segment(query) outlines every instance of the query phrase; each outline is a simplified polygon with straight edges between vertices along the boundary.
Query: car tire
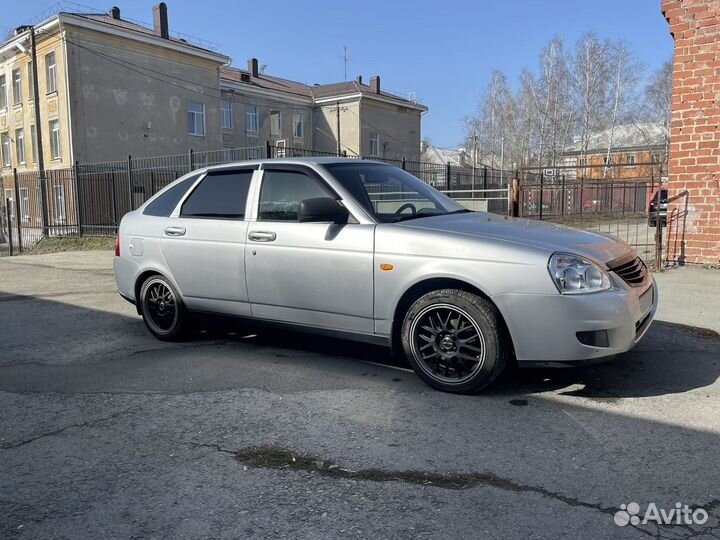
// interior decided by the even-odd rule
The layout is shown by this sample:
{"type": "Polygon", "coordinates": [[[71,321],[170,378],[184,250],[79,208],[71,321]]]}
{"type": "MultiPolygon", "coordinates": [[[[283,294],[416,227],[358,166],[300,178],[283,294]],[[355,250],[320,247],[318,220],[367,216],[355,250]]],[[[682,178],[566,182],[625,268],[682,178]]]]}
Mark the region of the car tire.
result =
{"type": "Polygon", "coordinates": [[[454,289],[443,289],[427,293],[414,302],[405,314],[401,331],[401,342],[407,359],[416,374],[433,388],[451,393],[468,394],[476,393],[494,382],[508,364],[512,348],[510,338],[497,308],[488,300],[470,292],[454,289]]]}
{"type": "Polygon", "coordinates": [[[186,337],[189,324],[187,311],[176,289],[168,279],[161,275],[154,275],[145,280],[140,290],[140,299],[141,313],[146,326],[155,337],[164,341],[180,341],[186,337]]]}

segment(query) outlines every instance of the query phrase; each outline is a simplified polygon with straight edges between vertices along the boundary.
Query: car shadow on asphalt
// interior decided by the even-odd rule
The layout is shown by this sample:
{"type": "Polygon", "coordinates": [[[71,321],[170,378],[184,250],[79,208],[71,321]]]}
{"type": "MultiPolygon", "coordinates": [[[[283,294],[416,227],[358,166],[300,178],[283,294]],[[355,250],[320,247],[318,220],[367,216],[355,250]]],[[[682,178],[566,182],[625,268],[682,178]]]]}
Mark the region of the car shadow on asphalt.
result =
{"type": "MultiPolygon", "coordinates": [[[[646,336],[633,350],[600,364],[563,368],[519,368],[514,364],[490,387],[483,391],[481,395],[514,398],[551,391],[559,391],[564,395],[612,403],[623,398],[658,396],[684,392],[713,385],[720,375],[720,334],[712,330],[656,320],[646,336]]],[[[256,329],[229,333],[224,329],[201,332],[195,339],[223,339],[293,350],[299,350],[378,364],[392,368],[411,369],[406,360],[383,347],[328,337],[276,329],[256,329]]],[[[521,399],[516,399],[518,406],[523,404],[521,399]]]]}

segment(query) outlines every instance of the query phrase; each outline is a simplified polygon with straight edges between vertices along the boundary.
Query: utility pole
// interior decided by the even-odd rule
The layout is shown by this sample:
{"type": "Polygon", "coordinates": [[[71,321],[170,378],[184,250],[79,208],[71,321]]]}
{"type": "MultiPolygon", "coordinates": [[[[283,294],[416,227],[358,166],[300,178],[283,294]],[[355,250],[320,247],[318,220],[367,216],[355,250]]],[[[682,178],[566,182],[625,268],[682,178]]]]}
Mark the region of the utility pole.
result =
{"type": "Polygon", "coordinates": [[[342,153],[341,149],[341,145],[340,122],[340,103],[338,100],[336,103],[336,117],[337,127],[336,125],[337,133],[337,153],[339,157],[342,153]]]}
{"type": "Polygon", "coordinates": [[[38,167],[42,210],[42,215],[43,235],[48,237],[48,205],[46,189],[44,159],[40,105],[37,62],[36,39],[34,26],[31,26],[30,32],[31,57],[32,63],[33,83],[34,105],[35,129],[37,148],[37,163],[38,167]]]}

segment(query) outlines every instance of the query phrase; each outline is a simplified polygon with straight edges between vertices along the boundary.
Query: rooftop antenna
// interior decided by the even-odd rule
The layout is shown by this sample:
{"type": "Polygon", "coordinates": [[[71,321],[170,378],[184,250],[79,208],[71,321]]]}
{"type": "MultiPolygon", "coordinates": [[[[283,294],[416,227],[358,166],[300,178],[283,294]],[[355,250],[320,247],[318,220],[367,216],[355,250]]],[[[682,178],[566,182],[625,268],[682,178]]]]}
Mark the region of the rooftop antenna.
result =
{"type": "Polygon", "coordinates": [[[344,64],[344,81],[347,81],[347,67],[350,60],[347,53],[347,46],[343,46],[344,52],[343,56],[339,57],[339,58],[343,60],[344,64]]]}

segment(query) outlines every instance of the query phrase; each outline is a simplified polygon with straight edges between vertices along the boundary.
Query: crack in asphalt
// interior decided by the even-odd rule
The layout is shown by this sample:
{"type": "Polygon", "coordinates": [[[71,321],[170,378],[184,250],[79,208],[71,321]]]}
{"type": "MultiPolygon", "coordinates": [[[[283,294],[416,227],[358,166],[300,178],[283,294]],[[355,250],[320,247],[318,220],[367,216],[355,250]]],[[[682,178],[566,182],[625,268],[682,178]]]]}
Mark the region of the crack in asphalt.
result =
{"type": "Polygon", "coordinates": [[[70,424],[54,430],[36,435],[16,442],[0,444],[0,449],[4,450],[17,448],[31,443],[41,439],[59,434],[70,429],[87,427],[91,425],[108,421],[124,415],[135,409],[140,408],[136,405],[130,407],[114,413],[105,417],[94,419],[79,423],[70,424]]]}

